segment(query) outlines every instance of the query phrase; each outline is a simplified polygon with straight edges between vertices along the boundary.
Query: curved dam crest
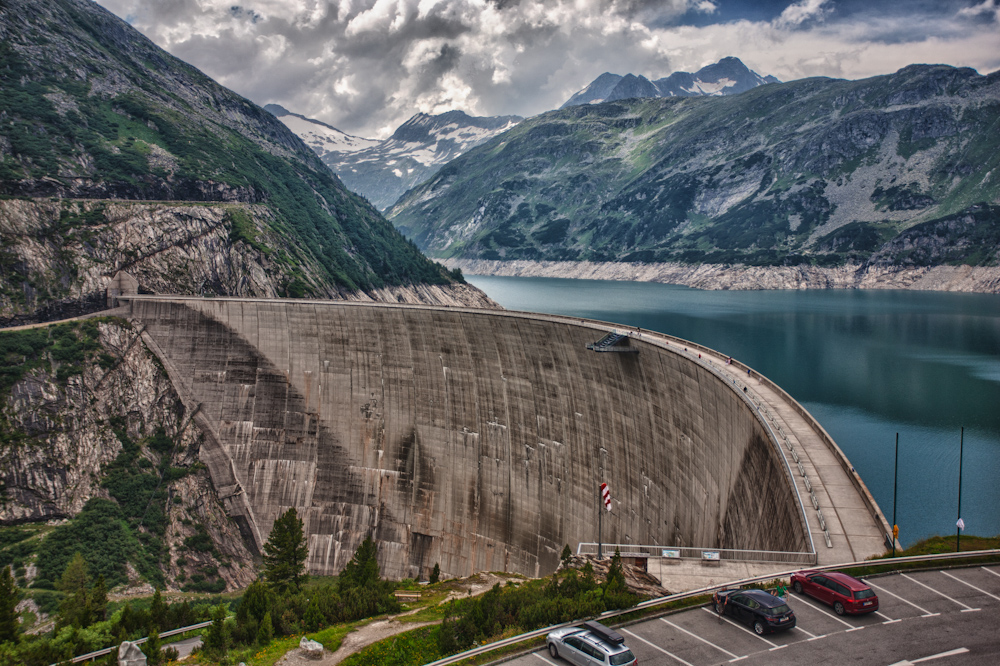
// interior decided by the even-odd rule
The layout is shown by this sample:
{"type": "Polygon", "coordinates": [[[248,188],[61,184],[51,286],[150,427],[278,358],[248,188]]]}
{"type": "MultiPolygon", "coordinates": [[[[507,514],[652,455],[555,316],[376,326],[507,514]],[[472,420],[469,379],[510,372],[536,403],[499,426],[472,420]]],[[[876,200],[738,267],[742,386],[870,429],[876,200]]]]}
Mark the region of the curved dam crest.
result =
{"type": "Polygon", "coordinates": [[[700,364],[666,346],[629,338],[636,353],[596,353],[586,348],[611,328],[566,317],[469,309],[298,301],[142,297],[129,299],[132,314],[206,436],[201,455],[225,504],[249,542],[260,549],[278,515],[295,506],[308,536],[310,573],[338,573],[368,534],[378,540],[380,564],[386,577],[425,578],[436,562],[452,577],[499,570],[539,577],[556,569],[563,545],[597,541],[600,482],[609,483],[614,503],[602,522],[604,542],[808,552],[808,529],[789,474],[764,424],[734,387],[700,364]]]}

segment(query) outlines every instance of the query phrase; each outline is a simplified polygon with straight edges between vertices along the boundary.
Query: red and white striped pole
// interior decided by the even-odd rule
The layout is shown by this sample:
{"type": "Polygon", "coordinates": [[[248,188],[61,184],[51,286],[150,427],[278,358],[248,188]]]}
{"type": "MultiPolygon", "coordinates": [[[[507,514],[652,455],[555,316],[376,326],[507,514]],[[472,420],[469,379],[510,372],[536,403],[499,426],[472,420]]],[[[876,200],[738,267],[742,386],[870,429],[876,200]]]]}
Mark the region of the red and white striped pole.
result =
{"type": "MultiPolygon", "coordinates": [[[[599,487],[599,501],[604,503],[604,507],[607,511],[611,511],[611,503],[610,492],[607,483],[601,483],[599,487]]],[[[603,512],[599,510],[599,522],[597,559],[602,560],[602,532],[603,512]]]]}

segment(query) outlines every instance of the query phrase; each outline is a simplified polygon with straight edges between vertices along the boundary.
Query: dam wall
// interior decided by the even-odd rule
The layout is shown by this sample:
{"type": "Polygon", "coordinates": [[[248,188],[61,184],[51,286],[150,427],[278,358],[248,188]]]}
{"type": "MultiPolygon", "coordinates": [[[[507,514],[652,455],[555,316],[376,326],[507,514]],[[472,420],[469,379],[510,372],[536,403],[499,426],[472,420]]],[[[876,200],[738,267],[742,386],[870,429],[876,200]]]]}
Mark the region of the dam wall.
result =
{"type": "Polygon", "coordinates": [[[295,506],[308,536],[310,573],[335,574],[368,534],[379,542],[380,563],[385,576],[425,578],[437,562],[445,575],[462,576],[487,569],[541,576],[555,570],[563,545],[597,541],[600,482],[609,483],[613,502],[603,518],[603,542],[803,552],[809,550],[807,528],[790,476],[764,424],[733,386],[671,345],[628,339],[636,353],[599,353],[586,349],[611,328],[579,319],[488,310],[337,302],[130,297],[131,314],[206,436],[201,452],[221,497],[251,545],[261,548],[276,517],[295,506]]]}

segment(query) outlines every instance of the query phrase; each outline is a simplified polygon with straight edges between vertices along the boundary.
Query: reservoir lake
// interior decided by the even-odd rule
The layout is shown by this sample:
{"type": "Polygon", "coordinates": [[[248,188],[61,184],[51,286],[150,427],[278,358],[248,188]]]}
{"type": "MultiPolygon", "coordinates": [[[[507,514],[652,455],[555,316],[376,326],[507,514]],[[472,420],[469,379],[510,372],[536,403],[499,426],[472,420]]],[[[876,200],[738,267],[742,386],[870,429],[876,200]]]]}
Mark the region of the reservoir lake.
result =
{"type": "Polygon", "coordinates": [[[824,426],[854,465],[890,522],[893,518],[893,482],[895,439],[899,433],[899,451],[896,520],[904,547],[931,535],[955,535],[958,515],[960,430],[964,425],[961,510],[967,533],[990,537],[1000,533],[1000,295],[907,291],[818,290],[798,291],[705,291],[667,284],[547,278],[467,276],[467,280],[507,309],[567,315],[641,327],[696,342],[738,359],[776,382],[801,403],[824,426]]]}

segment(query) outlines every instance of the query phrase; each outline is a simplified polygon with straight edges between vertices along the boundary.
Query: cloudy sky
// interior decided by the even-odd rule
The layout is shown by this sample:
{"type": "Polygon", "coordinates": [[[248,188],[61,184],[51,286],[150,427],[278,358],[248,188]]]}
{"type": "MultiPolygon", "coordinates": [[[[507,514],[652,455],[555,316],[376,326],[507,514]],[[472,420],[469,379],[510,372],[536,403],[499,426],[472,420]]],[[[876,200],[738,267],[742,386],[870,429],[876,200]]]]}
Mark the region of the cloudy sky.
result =
{"type": "Polygon", "coordinates": [[[98,0],[101,5],[123,18],[163,48],[258,104],[277,103],[356,135],[382,139],[416,112],[439,113],[457,108],[473,115],[532,115],[555,108],[603,72],[642,74],[653,80],[677,71],[695,71],[726,56],[737,56],[756,72],[786,81],[813,75],[855,79],[892,72],[911,63],[939,63],[972,67],[984,74],[1000,69],[1000,0],[573,0],[98,0]]]}

